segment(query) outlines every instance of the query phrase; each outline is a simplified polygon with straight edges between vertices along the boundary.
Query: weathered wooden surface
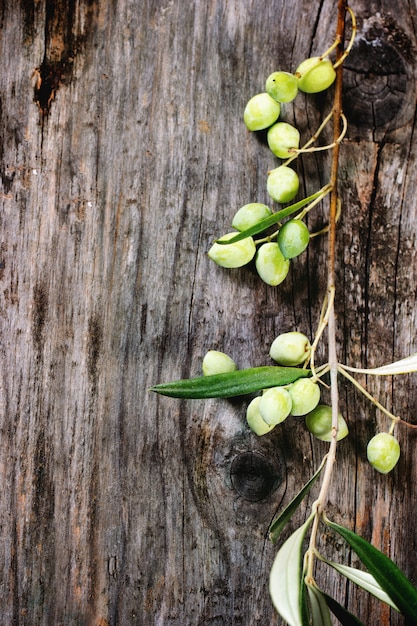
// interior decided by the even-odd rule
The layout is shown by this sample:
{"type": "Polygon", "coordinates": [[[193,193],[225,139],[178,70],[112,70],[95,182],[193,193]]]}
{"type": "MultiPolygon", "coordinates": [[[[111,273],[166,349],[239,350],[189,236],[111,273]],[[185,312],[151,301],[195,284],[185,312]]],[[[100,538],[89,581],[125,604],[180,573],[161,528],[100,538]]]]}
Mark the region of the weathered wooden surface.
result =
{"type": "MultiPolygon", "coordinates": [[[[326,239],[315,239],[280,289],[264,286],[251,270],[225,271],[212,264],[205,255],[214,237],[228,230],[232,215],[242,204],[256,200],[269,203],[264,178],[275,161],[264,144],[245,131],[241,117],[247,98],[263,89],[264,77],[277,68],[293,70],[305,56],[324,50],[331,41],[335,23],[334,2],[269,0],[261,5],[253,0],[151,1],[5,2],[1,8],[1,307],[1,392],[0,623],[7,625],[279,625],[268,596],[267,579],[275,550],[266,538],[270,520],[312,473],[326,448],[289,421],[261,440],[247,431],[244,401],[178,402],[148,393],[151,384],[199,373],[202,356],[210,348],[228,351],[242,367],[269,363],[268,348],[276,334],[291,328],[314,334],[324,290],[326,239]],[[254,488],[253,467],[261,467],[266,480],[254,488]]],[[[340,224],[337,304],[340,353],[351,365],[378,365],[416,350],[416,143],[415,138],[416,6],[361,0],[351,4],[359,17],[359,38],[347,66],[345,112],[352,120],[342,154],[340,185],[344,203],[340,224]]],[[[404,427],[398,432],[403,454],[398,467],[388,478],[376,474],[365,462],[366,441],[387,421],[351,388],[342,384],[342,408],[350,423],[351,437],[342,444],[328,510],[334,519],[355,529],[392,556],[417,584],[415,515],[416,433],[404,427]]],[[[402,624],[402,619],[323,569],[320,583],[358,612],[366,625],[402,624]]],[[[416,420],[415,376],[367,382],[386,406],[410,421],[416,420]]],[[[298,100],[283,113],[308,138],[331,103],[330,95],[298,100]]],[[[329,159],[321,154],[300,160],[306,193],[326,182],[329,159]]],[[[347,548],[325,535],[323,549],[349,559],[347,548]]],[[[312,226],[325,223],[325,205],[309,220],[312,226]]],[[[290,527],[303,519],[303,509],[290,527]]]]}

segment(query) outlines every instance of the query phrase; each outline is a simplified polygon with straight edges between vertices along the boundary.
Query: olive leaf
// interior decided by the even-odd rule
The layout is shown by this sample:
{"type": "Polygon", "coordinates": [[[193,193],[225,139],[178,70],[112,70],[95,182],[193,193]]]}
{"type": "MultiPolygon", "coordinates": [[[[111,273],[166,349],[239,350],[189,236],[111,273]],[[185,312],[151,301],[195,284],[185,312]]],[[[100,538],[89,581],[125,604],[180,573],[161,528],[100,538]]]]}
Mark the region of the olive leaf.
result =
{"type": "Polygon", "coordinates": [[[307,597],[308,597],[307,589],[303,579],[302,579],[301,583],[300,592],[301,617],[302,626],[311,626],[310,614],[307,597]]]}
{"type": "Polygon", "coordinates": [[[355,372],[376,375],[393,375],[413,373],[417,371],[417,353],[413,353],[413,354],[400,360],[375,368],[370,368],[366,369],[362,368],[355,368],[344,365],[341,367],[347,370],[355,372]]]}
{"type": "Polygon", "coordinates": [[[267,217],[248,229],[236,234],[236,236],[226,240],[220,239],[216,240],[216,243],[225,245],[235,243],[249,237],[260,233],[279,222],[286,217],[294,213],[316,199],[323,194],[323,188],[321,190],[310,196],[301,200],[300,201],[281,210],[267,217]]]}
{"type": "Polygon", "coordinates": [[[302,589],[304,585],[302,578],[303,573],[302,568],[303,542],[307,531],[313,519],[315,514],[312,514],[303,525],[296,530],[282,545],[275,558],[271,569],[269,581],[269,588],[272,601],[276,609],[283,619],[291,626],[303,626],[303,613],[302,602],[303,598],[302,589]]]}
{"type": "Polygon", "coordinates": [[[162,383],[154,386],[149,390],[170,397],[189,399],[224,398],[240,396],[272,387],[285,385],[291,383],[300,378],[311,376],[311,370],[293,367],[269,366],[264,366],[219,374],[175,381],[167,383],[162,383]]]}
{"type": "Polygon", "coordinates": [[[390,605],[394,609],[398,611],[398,608],[387,593],[383,590],[372,574],[352,567],[330,561],[321,556],[320,559],[344,576],[380,600],[390,605]]]}
{"type": "Polygon", "coordinates": [[[343,626],[365,626],[356,616],[351,613],[330,596],[323,592],[323,594],[326,599],[327,604],[332,612],[343,626]]]}
{"type": "Polygon", "coordinates": [[[342,536],[355,552],[359,558],[380,586],[388,595],[401,613],[414,623],[417,623],[417,590],[408,579],[405,575],[391,559],[352,531],[325,518],[325,523],[337,533],[342,536]]]}
{"type": "Polygon", "coordinates": [[[321,464],[316,472],[302,488],[298,493],[271,524],[269,532],[269,537],[272,542],[275,542],[278,538],[283,529],[308,493],[320,474],[324,466],[327,457],[326,455],[323,459],[321,464]]]}
{"type": "Polygon", "coordinates": [[[325,597],[321,591],[316,585],[311,583],[306,580],[305,583],[307,589],[310,602],[311,612],[311,622],[312,626],[332,626],[329,607],[328,606],[325,597]]]}

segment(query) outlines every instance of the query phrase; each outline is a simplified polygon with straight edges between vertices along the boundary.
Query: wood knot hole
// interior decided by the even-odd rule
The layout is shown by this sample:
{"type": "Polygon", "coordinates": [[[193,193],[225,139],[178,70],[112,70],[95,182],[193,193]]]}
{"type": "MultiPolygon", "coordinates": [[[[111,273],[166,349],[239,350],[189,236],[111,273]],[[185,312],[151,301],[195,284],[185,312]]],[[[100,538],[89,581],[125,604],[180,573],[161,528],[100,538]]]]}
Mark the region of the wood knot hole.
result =
{"type": "Polygon", "coordinates": [[[262,500],[268,496],[271,492],[277,488],[281,481],[281,476],[274,466],[265,456],[258,452],[250,451],[238,455],[232,462],[230,473],[232,486],[242,497],[249,501],[256,502],[262,500]]]}
{"type": "Polygon", "coordinates": [[[359,128],[363,127],[376,129],[387,126],[398,116],[406,100],[407,82],[407,75],[406,68],[403,58],[397,48],[386,40],[387,34],[386,27],[378,32],[374,29],[358,39],[345,62],[344,67],[344,95],[343,108],[351,124],[359,128]]]}

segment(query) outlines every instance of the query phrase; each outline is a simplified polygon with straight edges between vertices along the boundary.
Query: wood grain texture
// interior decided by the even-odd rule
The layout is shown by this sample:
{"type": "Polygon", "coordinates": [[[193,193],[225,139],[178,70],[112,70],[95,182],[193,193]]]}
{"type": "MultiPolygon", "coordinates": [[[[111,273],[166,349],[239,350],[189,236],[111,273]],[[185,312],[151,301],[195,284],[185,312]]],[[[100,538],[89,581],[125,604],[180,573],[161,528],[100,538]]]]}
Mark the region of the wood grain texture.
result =
{"type": "MultiPolygon", "coordinates": [[[[268,597],[267,580],[275,549],[267,539],[268,524],[318,466],[326,445],[312,440],[301,425],[287,422],[263,439],[251,434],[245,424],[245,400],[180,402],[147,392],[154,383],[200,374],[201,360],[208,349],[224,350],[242,367],[269,364],[268,347],[278,333],[292,328],[314,334],[325,287],[326,238],[314,239],[280,288],[269,288],[250,270],[223,271],[206,258],[212,239],[228,230],[233,213],[246,202],[268,202],[265,173],[276,163],[263,141],[246,131],[241,118],[246,101],[263,88],[265,78],[276,69],[294,70],[301,60],[328,47],[336,24],[333,1],[269,0],[261,6],[253,0],[213,0],[190,3],[179,0],[5,1],[0,10],[2,71],[0,75],[1,285],[0,540],[5,558],[0,559],[1,625],[100,625],[211,626],[280,624],[268,597]],[[260,500],[252,490],[254,479],[262,485],[260,500]]],[[[352,120],[341,154],[340,191],[344,202],[338,241],[338,338],[341,357],[352,365],[376,366],[416,351],[417,254],[416,249],[416,7],[413,1],[395,6],[387,0],[351,3],[358,17],[359,35],[346,70],[345,112],[352,120]]],[[[416,432],[402,427],[398,432],[403,454],[398,467],[389,477],[377,475],[366,463],[366,441],[388,422],[349,386],[341,382],[341,404],[352,434],[341,446],[329,504],[331,518],[354,529],[394,558],[417,585],[415,516],[416,432]]],[[[326,570],[320,571],[319,582],[371,626],[403,624],[403,620],[326,570]]],[[[393,411],[414,423],[417,410],[415,375],[390,379],[361,381],[393,411]]],[[[282,113],[308,139],[331,104],[330,94],[298,99],[282,113]]],[[[312,193],[327,181],[329,157],[321,153],[299,159],[304,193],[312,193]]],[[[321,543],[323,551],[354,563],[345,545],[326,532],[321,543]]],[[[326,204],[308,218],[312,229],[326,223],[326,204]]],[[[305,517],[302,508],[288,532],[305,517]]]]}

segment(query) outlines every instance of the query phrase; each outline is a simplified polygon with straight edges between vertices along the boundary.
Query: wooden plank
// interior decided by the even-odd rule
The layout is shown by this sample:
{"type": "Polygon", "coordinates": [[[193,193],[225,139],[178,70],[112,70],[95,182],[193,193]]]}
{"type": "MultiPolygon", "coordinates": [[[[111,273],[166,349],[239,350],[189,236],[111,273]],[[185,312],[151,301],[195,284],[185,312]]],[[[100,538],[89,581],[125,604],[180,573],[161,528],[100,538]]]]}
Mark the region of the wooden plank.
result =
{"type": "MultiPolygon", "coordinates": [[[[268,202],[265,174],[276,162],[264,143],[246,131],[241,116],[248,97],[263,89],[264,79],[275,69],[293,70],[307,55],[319,53],[329,45],[335,25],[335,3],[273,0],[262,5],[253,1],[169,2],[50,2],[4,2],[1,23],[1,234],[1,478],[0,529],[4,555],[0,577],[2,625],[93,625],[279,624],[268,595],[267,580],[275,550],[266,537],[270,521],[316,468],[326,447],[287,421],[267,438],[256,438],[245,425],[245,400],[183,402],[155,396],[147,390],[157,382],[198,374],[207,349],[225,350],[242,367],[269,364],[269,345],[279,332],[295,329],[314,334],[325,287],[326,238],[315,239],[279,289],[263,285],[252,270],[223,271],[206,258],[212,240],[228,230],[233,213],[246,202],[268,202]]],[[[344,212],[340,221],[337,306],[339,351],[351,365],[379,365],[416,350],[415,73],[415,9],[378,0],[371,15],[367,2],[356,2],[359,36],[346,70],[345,113],[352,118],[342,153],[340,184],[344,212]]],[[[378,475],[366,464],[366,441],[388,422],[350,387],[342,385],[342,409],[350,423],[351,437],[342,444],[328,510],[335,521],[348,524],[394,557],[415,583],[415,432],[402,427],[398,434],[403,452],[398,468],[389,478],[378,475]]],[[[366,383],[389,408],[412,422],[416,413],[415,376],[366,383]]],[[[330,94],[300,99],[284,108],[283,119],[296,123],[305,138],[317,128],[322,113],[331,106],[330,94]]],[[[404,623],[361,592],[348,588],[349,607],[368,625],[404,623]]],[[[328,179],[329,156],[320,154],[299,159],[305,193],[312,193],[328,179]]],[[[343,600],[347,587],[325,569],[319,575],[320,584],[343,600]]],[[[349,558],[347,549],[325,533],[322,550],[349,558]]],[[[324,225],[326,204],[308,219],[312,228],[324,225]]],[[[304,518],[301,510],[291,528],[304,518]]]]}

